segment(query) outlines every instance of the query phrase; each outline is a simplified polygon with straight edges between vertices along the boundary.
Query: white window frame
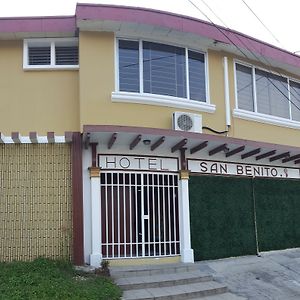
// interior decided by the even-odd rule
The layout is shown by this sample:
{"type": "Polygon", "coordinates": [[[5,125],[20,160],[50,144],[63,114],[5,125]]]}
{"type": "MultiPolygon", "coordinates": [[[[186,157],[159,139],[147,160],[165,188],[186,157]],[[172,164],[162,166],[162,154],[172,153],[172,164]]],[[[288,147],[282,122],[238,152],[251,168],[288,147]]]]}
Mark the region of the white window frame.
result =
{"type": "Polygon", "coordinates": [[[291,81],[299,83],[299,80],[294,79],[276,72],[265,69],[261,67],[257,66],[238,60],[234,60],[233,68],[234,73],[235,97],[235,108],[233,111],[233,115],[234,117],[246,120],[254,121],[262,123],[274,125],[296,129],[300,129],[300,122],[292,119],[291,108],[291,100],[290,87],[289,82],[291,81]],[[288,94],[289,100],[289,104],[288,102],[289,108],[289,118],[284,118],[262,113],[257,112],[257,98],[256,91],[255,68],[287,79],[288,94]],[[254,108],[254,112],[241,109],[238,108],[237,80],[236,65],[238,64],[252,69],[252,74],[253,94],[254,108]]]}
{"type": "Polygon", "coordinates": [[[171,43],[167,43],[149,40],[121,37],[115,37],[115,91],[112,93],[111,98],[112,102],[119,102],[144,104],[171,107],[187,109],[212,113],[216,112],[216,106],[210,103],[209,87],[208,58],[207,52],[197,50],[179,45],[175,45],[171,43]],[[143,71],[142,42],[147,41],[157,43],[163,43],[167,45],[184,48],[187,55],[189,50],[203,54],[205,62],[204,68],[206,101],[205,102],[189,99],[189,83],[188,81],[189,77],[188,56],[185,55],[186,65],[186,78],[187,82],[186,86],[187,92],[187,98],[176,97],[172,96],[146,93],[143,92],[143,71]],[[119,90],[119,40],[127,40],[139,42],[139,70],[140,92],[125,92],[119,90]]]}
{"type": "Polygon", "coordinates": [[[60,70],[58,69],[66,70],[70,69],[71,70],[75,70],[79,69],[79,64],[75,65],[56,65],[55,63],[56,59],[55,54],[55,45],[57,44],[64,43],[71,46],[75,44],[78,45],[78,38],[42,38],[40,39],[24,39],[23,44],[23,69],[26,70],[49,70],[53,69],[60,70]],[[51,57],[50,64],[48,65],[30,65],[29,63],[28,48],[31,46],[50,46],[51,51],[50,53],[51,57]]]}
{"type": "MultiPolygon", "coordinates": [[[[297,79],[290,77],[289,79],[288,77],[289,87],[288,85],[289,89],[289,96],[291,100],[291,96],[290,83],[291,81],[295,83],[300,84],[300,80],[298,79],[297,79]]],[[[290,106],[290,114],[292,117],[292,103],[290,106]]],[[[300,121],[296,121],[296,122],[300,122],[300,121]]]]}

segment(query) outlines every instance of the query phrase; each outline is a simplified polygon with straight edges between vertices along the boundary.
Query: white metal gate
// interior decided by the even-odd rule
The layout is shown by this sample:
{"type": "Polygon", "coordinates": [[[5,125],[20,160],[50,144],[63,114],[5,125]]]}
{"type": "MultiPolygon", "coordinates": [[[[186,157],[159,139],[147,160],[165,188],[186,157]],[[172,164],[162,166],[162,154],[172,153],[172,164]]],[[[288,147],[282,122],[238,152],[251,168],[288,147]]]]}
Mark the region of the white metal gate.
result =
{"type": "Polygon", "coordinates": [[[178,255],[180,246],[179,239],[178,204],[178,175],[170,173],[142,173],[120,172],[103,172],[101,175],[101,206],[102,228],[102,253],[104,258],[124,258],[170,256],[178,255]]]}

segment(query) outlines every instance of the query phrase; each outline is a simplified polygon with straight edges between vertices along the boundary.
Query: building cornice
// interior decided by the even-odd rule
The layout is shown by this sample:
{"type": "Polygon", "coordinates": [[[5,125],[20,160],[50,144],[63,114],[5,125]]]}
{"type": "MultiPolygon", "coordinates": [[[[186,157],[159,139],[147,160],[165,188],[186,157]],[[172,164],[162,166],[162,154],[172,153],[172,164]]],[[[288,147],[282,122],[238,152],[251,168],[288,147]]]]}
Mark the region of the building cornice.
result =
{"type": "MultiPolygon", "coordinates": [[[[230,47],[236,51],[236,46],[249,52],[249,57],[252,57],[251,52],[258,56],[265,57],[278,62],[300,68],[300,57],[295,54],[239,32],[214,24],[188,16],[146,8],[122,6],[87,4],[77,4],[76,13],[77,26],[85,22],[101,20],[126,23],[131,23],[150,25],[165,28],[179,32],[187,33],[213,40],[216,45],[216,51],[221,44],[226,47],[218,49],[230,51],[230,47]]],[[[253,59],[258,58],[254,56],[253,59]]],[[[240,56],[241,54],[238,50],[240,56]]]]}
{"type": "Polygon", "coordinates": [[[39,37],[62,36],[74,36],[76,32],[76,16],[54,16],[52,17],[20,17],[4,18],[0,18],[0,39],[17,39],[33,37],[39,37]]]}
{"type": "Polygon", "coordinates": [[[153,26],[157,28],[163,28],[172,31],[195,36],[206,39],[212,42],[216,50],[223,50],[236,55],[240,54],[236,46],[246,51],[255,60],[256,55],[270,59],[273,66],[282,67],[285,65],[292,67],[289,71],[297,73],[297,68],[300,68],[300,57],[295,54],[239,32],[201,20],[191,17],[168,12],[145,8],[112,5],[86,4],[77,4],[75,16],[16,17],[12,18],[0,18],[0,39],[20,39],[34,37],[57,37],[76,36],[78,28],[84,30],[83,24],[90,22],[98,23],[107,20],[106,31],[119,31],[111,24],[118,23],[138,24],[140,25],[153,26]]]}

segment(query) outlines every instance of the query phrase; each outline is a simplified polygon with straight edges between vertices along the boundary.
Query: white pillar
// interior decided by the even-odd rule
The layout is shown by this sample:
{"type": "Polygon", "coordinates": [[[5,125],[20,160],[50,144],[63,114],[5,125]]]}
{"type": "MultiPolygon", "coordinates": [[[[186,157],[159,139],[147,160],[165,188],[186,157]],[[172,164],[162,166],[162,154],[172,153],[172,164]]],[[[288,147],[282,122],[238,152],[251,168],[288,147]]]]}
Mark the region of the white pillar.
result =
{"type": "Polygon", "coordinates": [[[101,218],[100,185],[100,168],[96,167],[89,167],[90,175],[91,199],[91,208],[92,230],[92,251],[90,255],[90,265],[94,267],[99,267],[101,263],[102,259],[101,242],[101,218]]]}
{"type": "Polygon", "coordinates": [[[188,185],[189,177],[189,170],[180,170],[179,191],[179,215],[180,237],[181,261],[185,263],[194,263],[194,253],[191,247],[190,221],[189,198],[189,189],[188,185]]]}

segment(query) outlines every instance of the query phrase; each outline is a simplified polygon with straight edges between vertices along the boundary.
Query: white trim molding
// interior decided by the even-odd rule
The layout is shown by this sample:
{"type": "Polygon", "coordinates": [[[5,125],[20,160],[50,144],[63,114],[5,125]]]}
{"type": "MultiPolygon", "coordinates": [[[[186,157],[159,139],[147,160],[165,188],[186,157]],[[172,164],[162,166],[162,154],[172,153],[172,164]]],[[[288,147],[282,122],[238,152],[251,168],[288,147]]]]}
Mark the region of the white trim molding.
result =
{"type": "Polygon", "coordinates": [[[112,102],[134,103],[141,104],[153,105],[170,107],[200,111],[210,113],[214,113],[216,110],[216,106],[213,104],[209,104],[205,102],[190,100],[184,98],[180,98],[169,96],[158,95],[150,94],[135,93],[125,92],[112,92],[111,98],[112,102]]]}
{"type": "Polygon", "coordinates": [[[300,122],[287,119],[270,115],[262,114],[260,113],[247,111],[238,109],[234,109],[233,111],[233,115],[234,117],[246,120],[259,122],[262,123],[280,126],[286,127],[294,129],[300,129],[300,122]]]}
{"type": "Polygon", "coordinates": [[[69,65],[71,66],[63,65],[59,66],[59,65],[54,66],[38,65],[33,66],[31,65],[24,65],[23,68],[25,71],[36,70],[41,70],[39,71],[46,70],[79,70],[79,65],[69,65]]]}

